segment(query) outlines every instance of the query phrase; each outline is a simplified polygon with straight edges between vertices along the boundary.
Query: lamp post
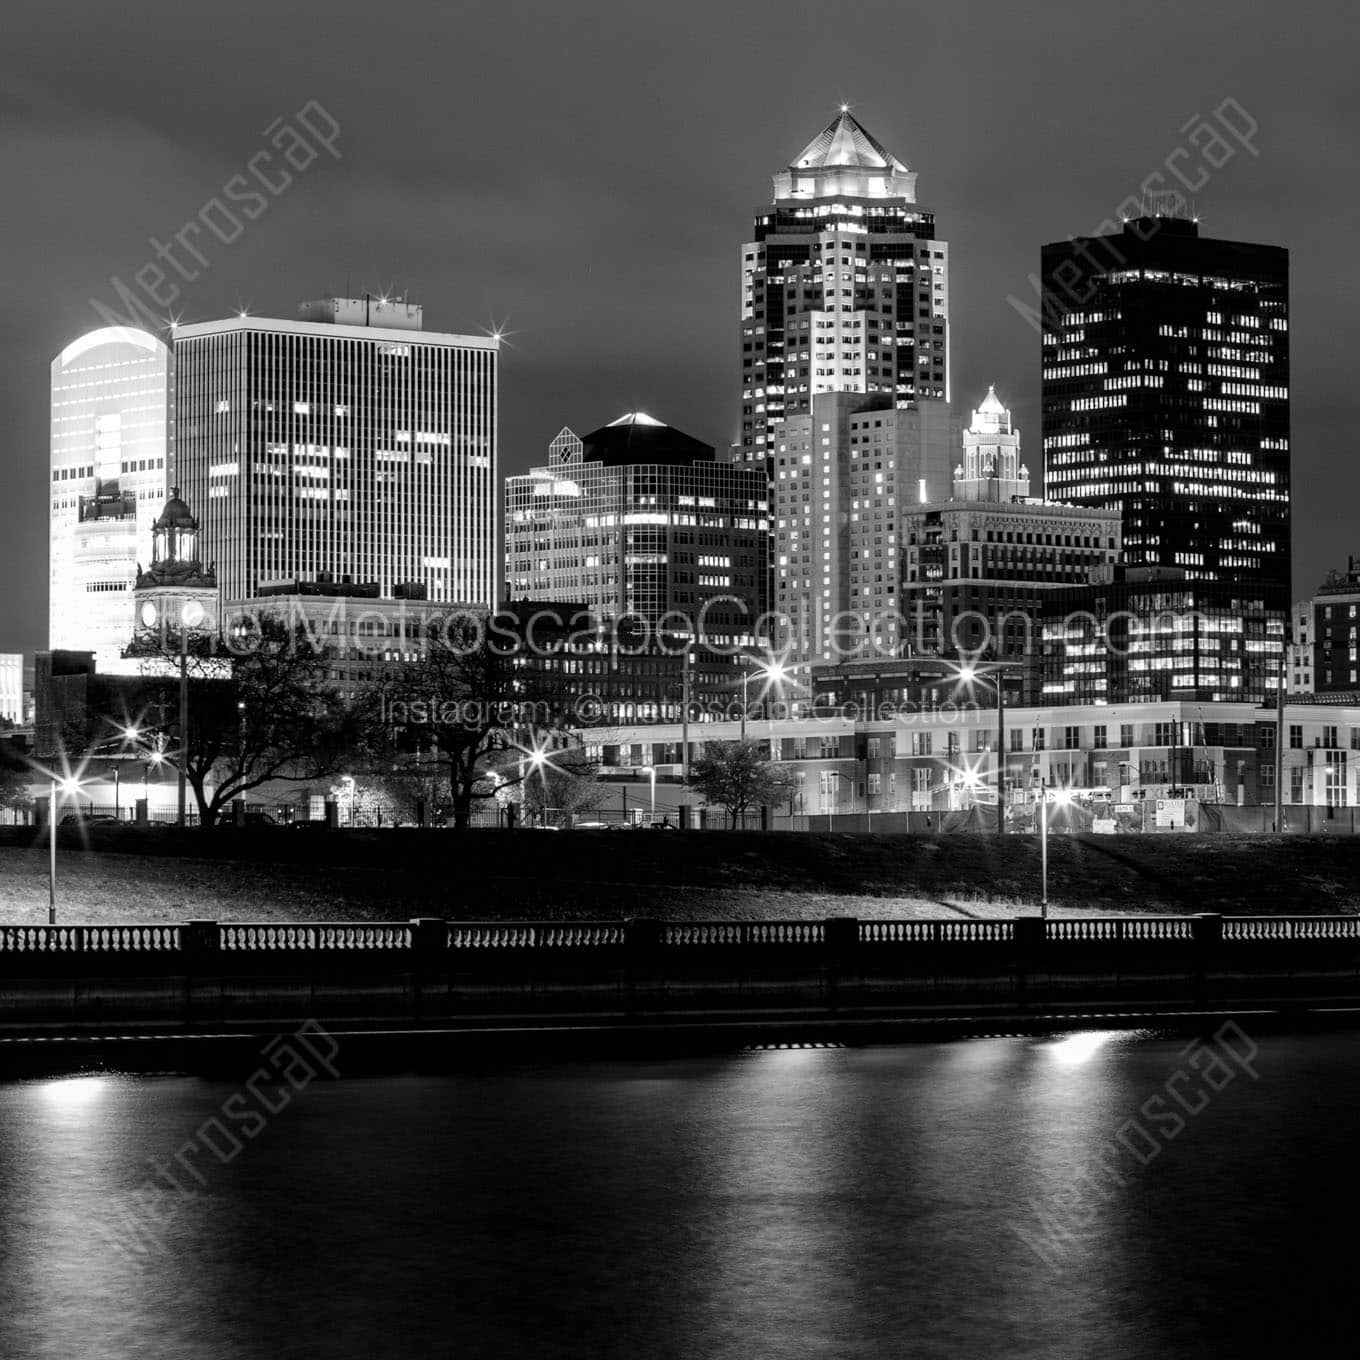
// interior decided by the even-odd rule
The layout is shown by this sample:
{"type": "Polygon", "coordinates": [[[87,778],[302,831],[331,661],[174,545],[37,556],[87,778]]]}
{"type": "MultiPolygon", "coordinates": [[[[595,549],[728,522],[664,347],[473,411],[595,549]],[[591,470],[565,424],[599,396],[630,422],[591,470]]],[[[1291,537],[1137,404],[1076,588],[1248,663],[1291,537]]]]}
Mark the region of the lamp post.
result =
{"type": "Polygon", "coordinates": [[[56,861],[57,785],[55,778],[50,784],[49,793],[49,925],[56,925],[56,861]]]}
{"type": "Polygon", "coordinates": [[[56,839],[58,800],[58,792],[69,795],[79,791],[79,781],[72,778],[66,778],[59,780],[54,776],[50,778],[48,799],[49,839],[49,925],[56,925],[56,882],[57,872],[56,839]]]}
{"type": "Polygon", "coordinates": [[[1041,778],[1040,785],[1040,820],[1041,854],[1041,919],[1046,921],[1048,913],[1048,852],[1047,835],[1048,829],[1047,806],[1047,790],[1046,785],[1041,778]]]}
{"type": "MultiPolygon", "coordinates": [[[[1041,875],[1041,919],[1046,920],[1048,915],[1048,819],[1049,791],[1046,782],[1041,779],[1039,788],[1040,796],[1041,875]]],[[[1069,801],[1070,796],[1065,789],[1055,789],[1054,794],[1054,803],[1061,805],[1069,801]]]]}
{"type": "Polygon", "coordinates": [[[690,768],[689,749],[689,726],[691,679],[691,664],[693,660],[693,649],[687,645],[682,658],[682,748],[681,753],[682,775],[682,784],[687,787],[689,783],[690,768]]]}
{"type": "Polygon", "coordinates": [[[989,668],[991,678],[983,677],[974,666],[969,665],[962,668],[959,676],[966,684],[978,680],[994,689],[997,699],[997,819],[996,830],[998,835],[1005,835],[1006,760],[1005,745],[1005,699],[1003,678],[1005,671],[1018,669],[1014,666],[996,665],[989,668]]]}
{"type": "Polygon", "coordinates": [[[114,795],[115,821],[121,820],[120,797],[120,770],[119,765],[115,763],[113,770],[114,788],[114,795]]]}

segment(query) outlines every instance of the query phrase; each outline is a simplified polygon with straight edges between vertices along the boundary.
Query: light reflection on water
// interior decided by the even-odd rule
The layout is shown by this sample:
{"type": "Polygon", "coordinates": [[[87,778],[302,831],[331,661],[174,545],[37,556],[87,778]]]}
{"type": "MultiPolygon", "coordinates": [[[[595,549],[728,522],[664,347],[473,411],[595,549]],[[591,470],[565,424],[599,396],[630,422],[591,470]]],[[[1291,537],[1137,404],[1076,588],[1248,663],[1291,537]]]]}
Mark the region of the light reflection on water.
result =
{"type": "Polygon", "coordinates": [[[238,1088],[195,1079],[106,1077],[0,1085],[0,1358],[436,1356],[935,1357],[1179,1357],[1354,1353],[1350,1256],[1331,1249],[1309,1220],[1350,1209],[1360,1097],[1352,1078],[1360,1035],[1262,1038],[1255,1079],[1233,1079],[1143,1166],[1126,1159],[1122,1184],[1072,1210],[1072,1176],[1184,1066],[1184,1041],[1128,1032],[866,1049],[765,1050],[726,1057],[626,1064],[588,1063],[478,1075],[354,1079],[308,1086],[226,1165],[204,1164],[205,1185],[175,1201],[145,1258],[118,1251],[118,1216],[238,1088]],[[1025,1244],[1045,1212],[1067,1227],[1048,1261],[1025,1244]]]}

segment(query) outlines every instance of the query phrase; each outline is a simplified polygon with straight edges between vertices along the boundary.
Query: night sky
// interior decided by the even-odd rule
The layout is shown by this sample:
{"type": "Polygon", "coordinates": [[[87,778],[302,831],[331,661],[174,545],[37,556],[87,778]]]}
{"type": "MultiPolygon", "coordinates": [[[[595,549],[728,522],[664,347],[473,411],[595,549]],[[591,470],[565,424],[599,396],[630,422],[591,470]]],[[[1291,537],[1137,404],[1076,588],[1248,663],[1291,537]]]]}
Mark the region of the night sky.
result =
{"type": "Polygon", "coordinates": [[[7,479],[0,520],[7,585],[0,608],[0,651],[45,646],[49,362],[65,342],[103,323],[91,305],[155,258],[148,238],[170,238],[269,143],[265,128],[316,100],[341,124],[338,161],[322,153],[230,243],[200,239],[207,263],[172,306],[183,321],[214,319],[244,305],[257,314],[293,318],[299,300],[349,290],[405,290],[439,331],[507,330],[501,425],[503,472],[526,469],[564,423],[582,432],[637,407],[719,446],[733,439],[739,415],[739,269],[754,210],[770,201],[770,178],[847,102],[869,131],[919,173],[918,198],[951,246],[954,400],[964,417],[992,381],[1014,411],[1032,470],[1040,468],[1038,337],[1006,299],[1032,300],[1040,244],[1093,230],[1184,145],[1183,125],[1233,98],[1258,124],[1255,157],[1240,145],[1194,197],[1203,233],[1283,245],[1292,251],[1295,595],[1360,548],[1352,523],[1360,476],[1353,417],[1360,281],[1355,234],[1359,113],[1350,4],[846,3],[544,4],[328,0],[204,5],[201,0],[47,3],[8,10],[0,58],[5,324],[0,329],[0,395],[7,479]]]}

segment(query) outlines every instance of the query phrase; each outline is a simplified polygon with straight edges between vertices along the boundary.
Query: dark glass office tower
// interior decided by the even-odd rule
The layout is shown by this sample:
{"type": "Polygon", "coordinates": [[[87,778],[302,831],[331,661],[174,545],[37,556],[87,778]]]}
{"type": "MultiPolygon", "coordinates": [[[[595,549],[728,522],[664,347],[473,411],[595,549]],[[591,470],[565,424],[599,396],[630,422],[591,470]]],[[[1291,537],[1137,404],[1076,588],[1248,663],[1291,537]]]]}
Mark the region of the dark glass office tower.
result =
{"type": "Polygon", "coordinates": [[[1283,248],[1203,238],[1195,221],[1160,214],[1128,221],[1121,232],[1046,245],[1042,250],[1043,362],[1043,434],[1046,494],[1054,500],[1121,509],[1125,560],[1131,564],[1182,568],[1189,579],[1233,580],[1259,594],[1274,626],[1260,644],[1279,648],[1290,597],[1288,254],[1283,248]]]}

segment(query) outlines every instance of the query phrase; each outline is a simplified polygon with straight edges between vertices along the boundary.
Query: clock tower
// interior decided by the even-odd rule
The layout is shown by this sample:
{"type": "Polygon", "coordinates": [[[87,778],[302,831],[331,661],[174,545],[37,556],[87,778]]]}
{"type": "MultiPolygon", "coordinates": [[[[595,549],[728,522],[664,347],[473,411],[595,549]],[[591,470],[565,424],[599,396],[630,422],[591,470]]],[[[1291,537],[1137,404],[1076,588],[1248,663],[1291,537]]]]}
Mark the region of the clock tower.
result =
{"type": "Polygon", "coordinates": [[[143,570],[139,567],[134,588],[135,624],[131,653],[165,651],[178,647],[179,631],[182,625],[190,638],[215,636],[219,627],[219,595],[214,566],[205,569],[198,557],[197,538],[199,524],[176,488],[152,527],[153,555],[149,569],[143,570]]]}

